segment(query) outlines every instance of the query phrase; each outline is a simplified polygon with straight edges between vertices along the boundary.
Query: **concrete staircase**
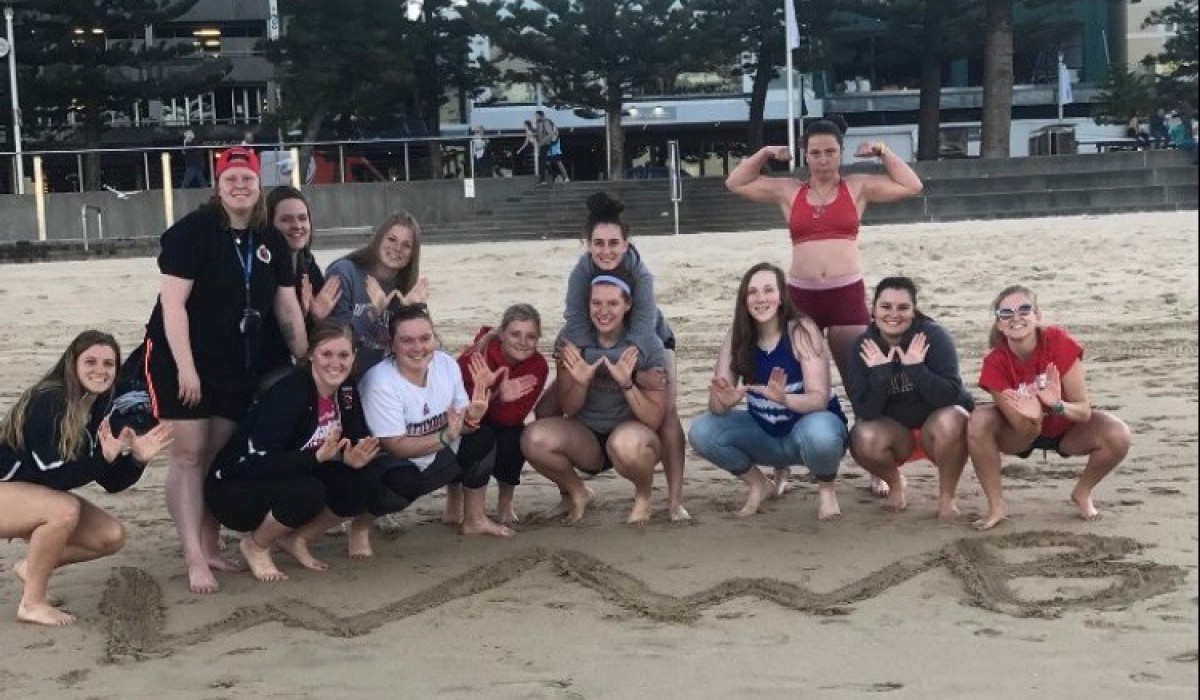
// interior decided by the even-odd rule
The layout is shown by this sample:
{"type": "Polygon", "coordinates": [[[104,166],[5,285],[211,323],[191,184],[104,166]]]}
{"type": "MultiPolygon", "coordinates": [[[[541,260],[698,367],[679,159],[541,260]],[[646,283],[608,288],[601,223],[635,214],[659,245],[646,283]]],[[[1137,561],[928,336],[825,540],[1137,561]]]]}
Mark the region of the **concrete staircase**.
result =
{"type": "MultiPolygon", "coordinates": [[[[1157,151],[1015,159],[1006,161],[967,160],[917,164],[926,189],[920,197],[896,203],[870,207],[864,219],[865,224],[902,223],[1192,209],[1199,207],[1197,170],[1186,153],[1157,151]]],[[[626,203],[626,218],[634,235],[661,235],[675,232],[667,180],[624,181],[611,183],[585,182],[538,186],[531,180],[528,188],[454,222],[426,225],[423,232],[426,241],[455,242],[582,237],[588,195],[602,189],[626,203]]],[[[680,233],[747,230],[783,227],[783,217],[775,207],[747,202],[727,192],[721,178],[685,178],[680,214],[680,233]]],[[[317,238],[322,247],[346,247],[361,244],[362,232],[322,232],[317,238]]],[[[855,165],[849,172],[872,172],[872,168],[855,165]]]]}

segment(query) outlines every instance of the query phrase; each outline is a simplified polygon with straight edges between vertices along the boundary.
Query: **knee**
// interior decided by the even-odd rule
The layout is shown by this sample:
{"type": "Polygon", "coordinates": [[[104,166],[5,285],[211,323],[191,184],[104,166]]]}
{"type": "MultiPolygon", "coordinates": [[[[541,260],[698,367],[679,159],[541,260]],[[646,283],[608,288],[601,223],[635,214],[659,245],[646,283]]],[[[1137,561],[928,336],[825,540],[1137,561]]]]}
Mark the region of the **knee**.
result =
{"type": "Polygon", "coordinates": [[[809,450],[823,458],[840,458],[847,446],[847,435],[845,424],[831,412],[824,411],[805,417],[797,427],[800,431],[802,444],[806,444],[809,450]]]}
{"type": "Polygon", "coordinates": [[[852,454],[856,459],[863,458],[876,458],[886,453],[891,448],[891,441],[887,431],[874,421],[857,422],[850,432],[850,449],[852,454]]]}
{"type": "Polygon", "coordinates": [[[127,537],[127,533],[126,528],[123,523],[115,518],[97,534],[97,542],[101,555],[106,556],[114,554],[119,551],[124,547],[127,537]]]}
{"type": "Polygon", "coordinates": [[[1113,452],[1123,455],[1129,450],[1132,440],[1132,432],[1128,425],[1120,419],[1105,413],[1106,425],[1102,435],[1103,444],[1113,452]]]}
{"type": "Polygon", "coordinates": [[[659,456],[657,446],[654,441],[644,434],[624,433],[613,436],[608,442],[607,449],[615,465],[642,470],[648,468],[652,468],[658,461],[659,456]]]}
{"type": "Polygon", "coordinates": [[[537,421],[523,429],[520,440],[521,452],[531,461],[553,450],[555,443],[554,434],[544,425],[539,425],[537,421]]]}
{"type": "Polygon", "coordinates": [[[983,442],[993,442],[1000,425],[1001,416],[995,406],[984,406],[976,409],[970,416],[967,422],[967,435],[968,443],[973,445],[983,442]]]}
{"type": "Polygon", "coordinates": [[[712,451],[716,444],[717,432],[715,428],[716,419],[709,413],[704,413],[693,420],[687,434],[688,441],[696,452],[704,455],[712,451]]]}
{"type": "Polygon", "coordinates": [[[47,504],[43,516],[45,524],[55,528],[59,528],[73,532],[78,525],[82,509],[81,503],[76,497],[64,493],[57,494],[51,503],[47,504]]]}

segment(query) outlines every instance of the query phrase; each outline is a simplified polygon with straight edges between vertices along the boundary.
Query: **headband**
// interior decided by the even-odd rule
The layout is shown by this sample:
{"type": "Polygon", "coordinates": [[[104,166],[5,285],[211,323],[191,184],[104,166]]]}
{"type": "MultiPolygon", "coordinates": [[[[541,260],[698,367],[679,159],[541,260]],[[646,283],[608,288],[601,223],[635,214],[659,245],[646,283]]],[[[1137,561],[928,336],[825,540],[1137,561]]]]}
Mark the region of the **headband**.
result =
{"type": "Polygon", "coordinates": [[[610,284],[617,287],[627,295],[632,296],[631,290],[628,284],[617,277],[610,275],[598,275],[592,279],[591,284],[593,286],[600,284],[610,284]]]}

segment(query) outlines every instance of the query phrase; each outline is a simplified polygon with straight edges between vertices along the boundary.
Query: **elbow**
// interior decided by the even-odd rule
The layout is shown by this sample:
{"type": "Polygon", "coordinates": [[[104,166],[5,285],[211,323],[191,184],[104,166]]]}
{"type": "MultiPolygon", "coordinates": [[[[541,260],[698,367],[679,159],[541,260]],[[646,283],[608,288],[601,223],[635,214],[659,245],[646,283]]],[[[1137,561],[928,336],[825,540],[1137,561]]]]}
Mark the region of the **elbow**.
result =
{"type": "Polygon", "coordinates": [[[910,188],[910,194],[913,196],[920,195],[924,190],[924,186],[923,182],[919,179],[915,179],[914,184],[910,188]]]}

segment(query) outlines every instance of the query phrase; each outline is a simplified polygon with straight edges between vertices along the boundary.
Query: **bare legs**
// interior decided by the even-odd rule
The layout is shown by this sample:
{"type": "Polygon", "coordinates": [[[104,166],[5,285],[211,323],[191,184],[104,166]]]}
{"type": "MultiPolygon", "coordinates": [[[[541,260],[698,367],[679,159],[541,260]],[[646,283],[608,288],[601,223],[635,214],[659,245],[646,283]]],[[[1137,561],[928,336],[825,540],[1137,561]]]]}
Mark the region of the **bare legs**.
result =
{"type": "MultiPolygon", "coordinates": [[[[826,329],[827,340],[832,357],[843,385],[844,393],[848,393],[849,389],[846,385],[847,369],[850,353],[858,351],[854,346],[854,342],[868,327],[864,325],[854,326],[831,326],[826,329]]],[[[870,490],[876,497],[885,497],[889,495],[890,489],[888,482],[871,472],[870,490]]]]}
{"type": "MultiPolygon", "coordinates": [[[[664,448],[658,435],[641,423],[634,421],[628,421],[615,428],[608,441],[608,451],[613,463],[615,471],[633,484],[635,492],[633,505],[627,523],[638,524],[648,521],[651,515],[651,495],[653,483],[654,467],[659,461],[664,448]]],[[[680,428],[680,440],[682,440],[682,429],[680,428]]]]}
{"type": "Polygon", "coordinates": [[[664,419],[658,433],[658,437],[661,442],[662,461],[667,484],[667,497],[668,517],[673,521],[690,520],[690,515],[683,505],[683,479],[685,464],[686,438],[677,410],[678,379],[675,350],[668,350],[667,370],[668,374],[668,397],[664,419]]]}
{"type": "Polygon", "coordinates": [[[291,528],[280,523],[269,513],[255,530],[243,536],[239,548],[255,578],[261,581],[270,582],[287,580],[288,577],[279,570],[272,559],[270,550],[278,539],[291,532],[291,528]]]}
{"type": "Polygon", "coordinates": [[[52,626],[73,625],[76,617],[49,605],[47,588],[50,575],[59,566],[101,558],[119,551],[125,542],[125,530],[121,523],[97,507],[74,495],[31,484],[19,483],[2,483],[0,487],[0,537],[26,539],[29,543],[27,557],[14,566],[14,573],[23,584],[22,598],[18,606],[17,619],[23,622],[52,626]]]}
{"type": "MultiPolygon", "coordinates": [[[[906,508],[906,482],[899,468],[913,451],[911,432],[890,418],[857,422],[851,433],[851,453],[856,461],[890,488],[884,507],[890,510],[902,510],[906,508]]],[[[966,430],[968,415],[961,407],[951,406],[936,411],[927,418],[921,429],[921,447],[939,470],[938,518],[952,518],[958,514],[955,498],[956,489],[967,458],[966,430]]]]}
{"type": "Polygon", "coordinates": [[[1072,455],[1088,455],[1087,463],[1072,492],[1071,499],[1078,509],[1080,517],[1086,520],[1094,520],[1100,518],[1100,513],[1095,507],[1092,500],[1092,492],[1096,485],[1114,469],[1127,455],[1131,441],[1131,431],[1125,423],[1109,413],[1093,410],[1088,422],[1074,425],[1063,437],[1060,448],[1066,453],[1072,455]]]}
{"type": "Polygon", "coordinates": [[[228,570],[236,569],[237,565],[224,557],[219,550],[219,525],[204,506],[203,487],[205,476],[212,459],[234,432],[236,424],[226,419],[213,417],[208,419],[171,421],[173,439],[166,482],[168,510],[175,524],[188,570],[190,590],[194,593],[213,593],[219,588],[211,569],[228,570]]]}
{"type": "Polygon", "coordinates": [[[976,529],[985,530],[994,527],[1007,517],[1007,507],[1003,499],[1001,481],[1001,453],[1014,454],[1029,447],[1037,436],[1039,425],[1032,424],[1019,430],[1012,426],[995,405],[977,407],[968,420],[967,436],[969,453],[978,480],[987,500],[987,512],[984,517],[975,521],[973,525],[976,529]]]}

